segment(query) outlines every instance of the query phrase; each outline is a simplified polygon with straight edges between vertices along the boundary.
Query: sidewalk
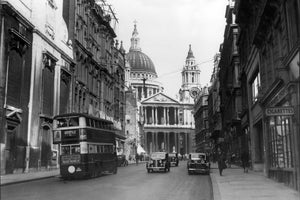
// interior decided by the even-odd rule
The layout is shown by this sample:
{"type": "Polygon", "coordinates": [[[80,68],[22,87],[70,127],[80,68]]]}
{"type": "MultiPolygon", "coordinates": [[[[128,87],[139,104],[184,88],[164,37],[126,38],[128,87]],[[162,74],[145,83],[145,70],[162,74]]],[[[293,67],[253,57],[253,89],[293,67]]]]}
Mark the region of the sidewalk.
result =
{"type": "Polygon", "coordinates": [[[56,176],[59,176],[59,172],[60,173],[58,169],[54,169],[56,170],[42,171],[25,173],[21,173],[11,174],[1,175],[1,186],[6,185],[17,183],[26,182],[30,181],[35,180],[41,179],[48,178],[56,176]]]}
{"type": "MultiPolygon", "coordinates": [[[[58,178],[60,176],[60,172],[59,169],[54,169],[56,170],[42,171],[26,173],[21,173],[11,174],[1,175],[0,179],[1,185],[1,186],[8,185],[12,184],[25,182],[42,179],[53,177],[57,176],[58,178]]],[[[133,162],[129,162],[129,165],[134,165],[137,163],[133,162]]],[[[138,165],[143,164],[146,162],[144,161],[140,161],[138,165]]]]}
{"type": "Polygon", "coordinates": [[[214,200],[300,200],[300,193],[284,185],[266,177],[260,172],[255,172],[250,170],[248,173],[244,173],[242,168],[235,166],[228,168],[223,171],[223,176],[220,176],[218,171],[217,164],[212,163],[211,167],[212,167],[210,176],[212,181],[213,189],[214,200]]]}

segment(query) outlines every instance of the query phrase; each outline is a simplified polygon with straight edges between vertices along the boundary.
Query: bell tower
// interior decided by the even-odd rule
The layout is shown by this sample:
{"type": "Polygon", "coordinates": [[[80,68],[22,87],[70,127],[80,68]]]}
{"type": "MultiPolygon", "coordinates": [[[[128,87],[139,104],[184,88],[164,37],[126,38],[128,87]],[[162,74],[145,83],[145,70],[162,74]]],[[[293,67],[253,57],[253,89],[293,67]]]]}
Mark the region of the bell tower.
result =
{"type": "Polygon", "coordinates": [[[191,47],[191,45],[189,45],[189,49],[188,54],[186,58],[185,64],[181,73],[182,75],[182,83],[181,88],[179,92],[180,99],[180,102],[187,103],[194,103],[193,99],[197,96],[199,91],[201,87],[200,82],[200,69],[198,65],[196,63],[191,47]]]}

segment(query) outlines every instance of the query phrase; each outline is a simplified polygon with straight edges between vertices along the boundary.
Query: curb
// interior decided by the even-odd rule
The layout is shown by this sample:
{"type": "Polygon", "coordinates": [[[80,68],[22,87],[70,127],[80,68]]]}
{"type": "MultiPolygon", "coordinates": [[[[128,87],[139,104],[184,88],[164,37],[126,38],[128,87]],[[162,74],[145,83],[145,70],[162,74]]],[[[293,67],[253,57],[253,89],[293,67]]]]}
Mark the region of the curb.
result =
{"type": "Polygon", "coordinates": [[[30,182],[40,180],[46,179],[54,177],[59,177],[59,174],[55,175],[47,176],[43,177],[39,177],[30,179],[22,180],[13,181],[5,183],[1,183],[0,185],[1,187],[4,186],[16,184],[30,182]]]}
{"type": "MultiPolygon", "coordinates": [[[[59,172],[58,174],[54,174],[46,176],[38,177],[34,177],[21,180],[13,180],[9,181],[11,180],[6,181],[6,183],[2,183],[2,181],[1,179],[0,184],[1,187],[4,186],[16,184],[28,182],[32,182],[33,181],[46,179],[54,177],[60,177],[60,176],[59,172]]],[[[145,161],[140,161],[138,165],[142,165],[146,163],[145,161]]],[[[132,163],[128,163],[128,166],[132,166],[137,164],[134,162],[132,163]]],[[[2,180],[4,178],[1,177],[2,180]]]]}
{"type": "Polygon", "coordinates": [[[215,200],[221,200],[221,197],[218,184],[216,180],[215,176],[211,171],[210,176],[212,184],[213,195],[213,199],[215,200]]]}

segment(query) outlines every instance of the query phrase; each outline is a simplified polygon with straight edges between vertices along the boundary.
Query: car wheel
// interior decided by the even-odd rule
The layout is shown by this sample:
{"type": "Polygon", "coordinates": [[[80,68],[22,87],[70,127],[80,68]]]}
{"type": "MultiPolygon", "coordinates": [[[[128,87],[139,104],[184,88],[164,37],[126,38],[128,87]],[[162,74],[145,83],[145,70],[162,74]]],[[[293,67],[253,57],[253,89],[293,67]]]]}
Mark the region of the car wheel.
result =
{"type": "Polygon", "coordinates": [[[147,172],[150,173],[152,171],[149,169],[147,169],[147,172]]]}

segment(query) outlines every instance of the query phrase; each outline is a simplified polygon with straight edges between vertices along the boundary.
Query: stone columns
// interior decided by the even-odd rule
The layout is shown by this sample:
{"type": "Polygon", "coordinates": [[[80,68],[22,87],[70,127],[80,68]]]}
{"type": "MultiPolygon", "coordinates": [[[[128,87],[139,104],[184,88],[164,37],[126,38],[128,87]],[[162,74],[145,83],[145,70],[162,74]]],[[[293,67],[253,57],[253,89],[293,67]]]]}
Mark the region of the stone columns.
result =
{"type": "Polygon", "coordinates": [[[155,145],[154,140],[154,132],[152,132],[151,135],[151,140],[152,140],[150,148],[151,154],[154,150],[154,143],[155,145]]]}
{"type": "Polygon", "coordinates": [[[152,120],[151,124],[154,125],[154,107],[151,107],[152,116],[152,120]]]}
{"type": "Polygon", "coordinates": [[[144,138],[145,144],[144,142],[145,146],[144,144],[145,150],[146,152],[150,152],[148,150],[147,137],[147,132],[145,130],[145,137],[144,135],[145,140],[144,138]]]}
{"type": "Polygon", "coordinates": [[[175,151],[178,152],[178,145],[177,134],[178,133],[174,132],[175,146],[175,151]]]}
{"type": "Polygon", "coordinates": [[[186,153],[188,153],[188,133],[185,133],[185,145],[186,153]]]}
{"type": "Polygon", "coordinates": [[[163,133],[164,135],[164,147],[166,152],[168,152],[167,149],[167,145],[168,147],[167,142],[167,137],[165,132],[163,133]]]}
{"type": "Polygon", "coordinates": [[[149,123],[148,122],[147,111],[147,107],[144,107],[144,112],[145,120],[145,124],[149,123]]]}
{"type": "Polygon", "coordinates": [[[167,134],[166,132],[167,138],[167,147],[168,147],[167,151],[170,152],[171,151],[170,148],[171,147],[170,142],[170,132],[168,132],[167,134]]]}
{"type": "Polygon", "coordinates": [[[167,107],[166,110],[166,124],[169,125],[170,124],[169,121],[170,116],[169,115],[169,107],[167,107]]]}
{"type": "Polygon", "coordinates": [[[165,107],[163,107],[163,111],[164,117],[163,115],[164,123],[162,124],[166,125],[167,123],[167,108],[165,107]]]}
{"type": "Polygon", "coordinates": [[[155,151],[158,151],[158,146],[159,148],[158,143],[158,132],[155,132],[155,151]]]}
{"type": "Polygon", "coordinates": [[[177,112],[178,108],[175,107],[174,110],[174,117],[175,123],[174,121],[175,125],[178,125],[177,121],[178,117],[177,112]]]}
{"type": "Polygon", "coordinates": [[[155,107],[155,125],[159,124],[158,123],[158,112],[157,114],[158,109],[159,108],[155,107]]]}

